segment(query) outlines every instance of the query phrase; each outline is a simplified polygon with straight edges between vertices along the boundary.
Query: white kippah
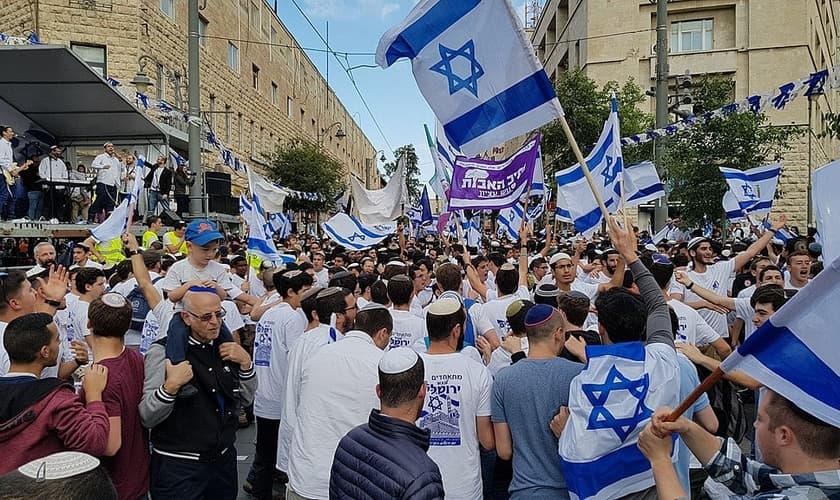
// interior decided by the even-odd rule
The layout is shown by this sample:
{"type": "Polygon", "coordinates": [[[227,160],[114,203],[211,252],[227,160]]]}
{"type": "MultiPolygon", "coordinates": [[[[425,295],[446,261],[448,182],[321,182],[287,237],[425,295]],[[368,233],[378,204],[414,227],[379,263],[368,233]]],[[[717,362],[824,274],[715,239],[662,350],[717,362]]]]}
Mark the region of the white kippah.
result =
{"type": "Polygon", "coordinates": [[[517,269],[511,264],[507,262],[501,265],[499,269],[505,271],[512,271],[517,269]]]}
{"type": "Polygon", "coordinates": [[[100,463],[99,459],[85,453],[69,451],[55,453],[47,456],[27,463],[18,468],[18,471],[25,476],[37,480],[51,480],[62,479],[80,475],[95,469],[100,463]]]}
{"type": "Polygon", "coordinates": [[[560,260],[571,260],[571,256],[568,254],[563,252],[559,252],[555,254],[550,258],[549,265],[553,265],[560,260]]]}
{"type": "Polygon", "coordinates": [[[462,307],[461,302],[454,298],[448,297],[440,298],[429,306],[428,311],[429,314],[438,315],[446,315],[454,313],[462,307]]]}
{"type": "Polygon", "coordinates": [[[379,370],[384,373],[389,374],[396,374],[404,372],[411,368],[417,363],[418,355],[413,349],[406,347],[399,347],[390,350],[385,353],[380,360],[379,365],[379,370]]]}
{"type": "Polygon", "coordinates": [[[404,267],[407,265],[403,262],[398,260],[392,260],[388,262],[387,261],[386,266],[397,266],[404,267]]]}
{"type": "Polygon", "coordinates": [[[360,309],[360,312],[363,311],[378,310],[376,309],[389,310],[384,305],[374,302],[370,302],[360,309]]]}

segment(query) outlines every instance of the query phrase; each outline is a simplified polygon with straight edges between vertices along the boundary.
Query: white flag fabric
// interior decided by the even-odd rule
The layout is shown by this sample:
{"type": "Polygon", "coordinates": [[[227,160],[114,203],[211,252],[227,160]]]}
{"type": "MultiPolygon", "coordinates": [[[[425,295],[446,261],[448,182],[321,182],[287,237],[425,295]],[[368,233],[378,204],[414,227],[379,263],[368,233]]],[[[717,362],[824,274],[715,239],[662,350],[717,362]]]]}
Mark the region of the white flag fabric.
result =
{"type": "Polygon", "coordinates": [[[289,193],[286,189],[276,186],[267,179],[254,171],[250,166],[247,170],[249,182],[249,186],[252,196],[258,197],[261,205],[264,210],[269,213],[279,213],[283,212],[283,205],[286,198],[289,193]]]}
{"type": "Polygon", "coordinates": [[[266,234],[270,236],[276,235],[282,238],[288,237],[292,230],[292,226],[290,218],[285,213],[270,213],[266,222],[266,234]]]}
{"type": "Polygon", "coordinates": [[[481,246],[480,216],[476,214],[472,218],[468,219],[463,211],[459,212],[459,217],[465,240],[467,246],[480,248],[481,246]]]}
{"type": "Polygon", "coordinates": [[[454,153],[445,137],[442,127],[439,122],[436,122],[436,132],[437,136],[433,138],[426,127],[427,138],[435,169],[435,173],[428,183],[439,199],[447,200],[451,181],[451,175],[454,165],[454,160],[458,153],[454,153]]]}
{"type": "Polygon", "coordinates": [[[559,441],[559,450],[563,474],[572,498],[613,499],[653,486],[654,482],[650,464],[637,446],[638,436],[656,409],[662,406],[674,407],[678,402],[678,388],[673,381],[679,377],[676,353],[670,345],[653,343],[646,346],[639,341],[586,347],[588,363],[582,372],[571,381],[569,406],[570,416],[559,441]]]}
{"type": "Polygon", "coordinates": [[[840,427],[840,350],[836,349],[837,325],[840,320],[840,260],[835,258],[806,286],[795,295],[760,328],[749,337],[720,365],[723,371],[740,370],[789,400],[804,411],[833,426],[840,427]]]}
{"type": "Polygon", "coordinates": [[[377,47],[376,63],[385,69],[401,58],[410,58],[418,88],[441,123],[450,142],[468,156],[473,156],[510,139],[527,133],[562,116],[563,112],[552,85],[522,28],[517,14],[507,0],[421,0],[402,23],[384,34],[377,47]]]}
{"type": "Polygon", "coordinates": [[[362,223],[356,218],[343,213],[338,213],[322,224],[325,234],[334,241],[350,250],[362,250],[370,248],[374,246],[395,232],[397,225],[390,221],[386,224],[367,225],[362,223]]]}
{"type": "Polygon", "coordinates": [[[127,231],[129,218],[133,207],[132,197],[128,196],[122,201],[101,224],[91,230],[91,236],[98,242],[106,242],[122,236],[127,231]]]}
{"type": "Polygon", "coordinates": [[[731,221],[739,221],[745,219],[748,215],[740,205],[736,196],[732,191],[728,190],[723,195],[722,204],[727,218],[731,221]]]}
{"type": "Polygon", "coordinates": [[[840,184],[840,160],[836,160],[816,170],[812,175],[812,191],[813,211],[815,215],[817,228],[822,246],[822,257],[825,262],[831,262],[840,256],[840,199],[835,191],[840,184]]]}
{"type": "Polygon", "coordinates": [[[665,195],[665,190],[654,164],[650,161],[646,161],[641,163],[624,167],[623,175],[625,194],[625,207],[634,207],[660,198],[665,195]]]}
{"type": "Polygon", "coordinates": [[[519,237],[519,230],[522,224],[523,212],[523,207],[517,204],[505,209],[499,210],[498,221],[499,226],[497,231],[499,236],[507,236],[510,241],[517,241],[519,237]]]}
{"type": "Polygon", "coordinates": [[[729,191],[735,198],[739,206],[745,214],[749,214],[769,212],[772,206],[777,184],[782,170],[780,162],[743,171],[736,169],[723,167],[719,168],[729,187],[729,191]]]}
{"type": "MultiPolygon", "coordinates": [[[[624,169],[621,149],[618,110],[617,101],[613,97],[610,115],[605,123],[601,134],[593,150],[585,159],[586,163],[608,211],[613,212],[620,208],[620,177],[624,169]]],[[[588,183],[580,164],[576,164],[555,174],[558,191],[558,209],[560,205],[561,193],[570,218],[574,223],[576,230],[588,237],[594,233],[603,219],[603,215],[588,183]]]]}
{"type": "Polygon", "coordinates": [[[266,231],[266,222],[261,209],[261,201],[258,196],[254,195],[252,202],[240,194],[240,212],[248,228],[247,251],[265,261],[269,261],[277,263],[281,260],[275,245],[271,237],[266,231]]]}
{"type": "Polygon", "coordinates": [[[351,176],[352,204],[352,210],[358,214],[358,218],[362,223],[370,225],[383,224],[391,224],[393,220],[400,216],[407,202],[407,196],[405,176],[405,157],[399,157],[397,167],[385,188],[375,190],[369,190],[355,177],[351,176]]]}

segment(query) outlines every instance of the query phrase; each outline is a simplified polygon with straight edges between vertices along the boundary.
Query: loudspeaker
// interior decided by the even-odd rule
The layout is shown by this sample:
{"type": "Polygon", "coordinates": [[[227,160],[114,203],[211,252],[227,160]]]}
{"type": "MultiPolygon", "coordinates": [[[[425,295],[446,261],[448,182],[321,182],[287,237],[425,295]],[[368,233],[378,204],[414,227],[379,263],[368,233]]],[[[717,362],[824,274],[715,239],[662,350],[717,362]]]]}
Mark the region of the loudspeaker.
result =
{"type": "Polygon", "coordinates": [[[159,215],[164,226],[174,226],[176,222],[182,220],[178,213],[174,211],[170,210],[163,210],[159,215]]]}
{"type": "Polygon", "coordinates": [[[207,194],[212,196],[213,195],[229,197],[231,196],[231,178],[230,174],[217,172],[205,172],[205,185],[207,194]]]}
{"type": "Polygon", "coordinates": [[[208,208],[210,212],[232,215],[239,215],[239,202],[238,198],[231,197],[229,194],[225,196],[209,194],[208,197],[208,208]]]}

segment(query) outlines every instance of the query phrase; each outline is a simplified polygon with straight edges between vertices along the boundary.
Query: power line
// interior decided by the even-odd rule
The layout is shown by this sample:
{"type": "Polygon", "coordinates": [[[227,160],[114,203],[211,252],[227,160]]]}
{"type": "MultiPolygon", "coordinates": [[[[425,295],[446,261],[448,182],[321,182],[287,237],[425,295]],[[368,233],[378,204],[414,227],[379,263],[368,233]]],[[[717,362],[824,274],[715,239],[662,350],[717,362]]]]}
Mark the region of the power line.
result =
{"type": "Polygon", "coordinates": [[[331,52],[347,56],[374,56],[376,53],[362,52],[353,52],[335,51],[331,49],[327,49],[308,47],[304,47],[294,44],[272,43],[272,42],[249,39],[234,38],[222,36],[202,35],[201,38],[226,40],[231,42],[235,42],[249,44],[261,45],[273,47],[279,47],[316,52],[331,52]]]}

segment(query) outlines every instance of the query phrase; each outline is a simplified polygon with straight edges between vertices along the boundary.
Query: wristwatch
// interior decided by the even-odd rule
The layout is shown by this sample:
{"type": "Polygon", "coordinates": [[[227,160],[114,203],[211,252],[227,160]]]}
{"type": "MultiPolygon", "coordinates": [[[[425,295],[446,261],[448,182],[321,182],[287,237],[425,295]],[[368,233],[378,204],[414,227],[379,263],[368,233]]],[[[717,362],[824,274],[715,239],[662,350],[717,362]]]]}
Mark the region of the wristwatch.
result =
{"type": "Polygon", "coordinates": [[[125,253],[126,257],[129,257],[142,253],[138,250],[134,250],[126,249],[124,253],[125,253]]]}
{"type": "Polygon", "coordinates": [[[50,306],[55,307],[59,307],[62,305],[61,304],[60,300],[56,300],[48,299],[49,298],[45,299],[45,303],[50,306]]]}

